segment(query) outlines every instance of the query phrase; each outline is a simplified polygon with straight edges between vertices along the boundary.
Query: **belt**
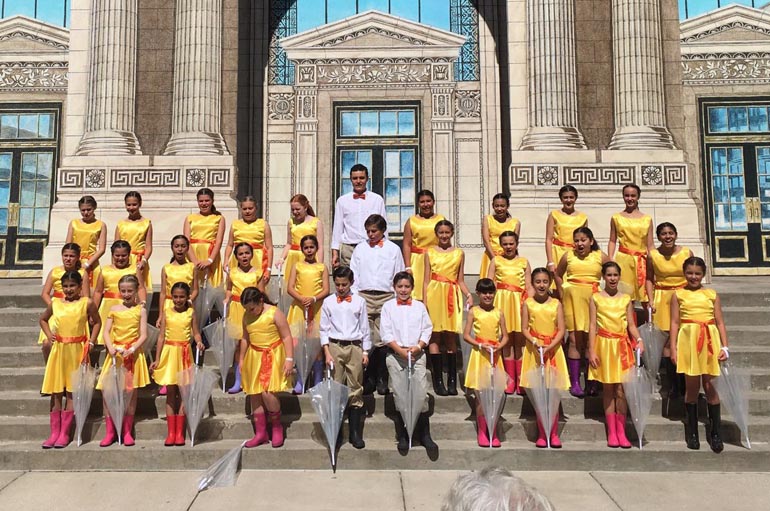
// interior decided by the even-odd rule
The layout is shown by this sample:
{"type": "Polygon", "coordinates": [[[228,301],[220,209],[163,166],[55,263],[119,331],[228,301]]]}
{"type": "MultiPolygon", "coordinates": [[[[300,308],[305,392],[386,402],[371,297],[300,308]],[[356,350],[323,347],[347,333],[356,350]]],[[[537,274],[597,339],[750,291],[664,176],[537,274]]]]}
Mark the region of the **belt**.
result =
{"type": "Polygon", "coordinates": [[[332,343],[342,345],[353,345],[357,346],[362,344],[362,340],[345,340],[339,339],[329,338],[329,342],[332,343]]]}
{"type": "Polygon", "coordinates": [[[657,282],[654,286],[654,289],[659,290],[673,290],[684,289],[685,285],[686,284],[678,285],[669,285],[657,284],[657,282]]]}
{"type": "Polygon", "coordinates": [[[567,248],[574,249],[574,244],[575,243],[562,241],[562,240],[557,238],[553,238],[552,240],[552,244],[562,247],[567,248]]]}
{"type": "Polygon", "coordinates": [[[362,290],[358,292],[360,293],[376,295],[382,296],[381,295],[393,294],[393,292],[391,291],[370,290],[362,290]]]}
{"type": "Polygon", "coordinates": [[[600,327],[597,332],[597,336],[625,341],[625,342],[621,347],[620,355],[621,367],[626,370],[632,367],[635,363],[635,359],[633,351],[636,347],[636,343],[631,340],[627,332],[619,333],[610,331],[600,327]]]}
{"type": "MultiPolygon", "coordinates": [[[[538,346],[544,347],[550,344],[553,340],[557,333],[556,331],[549,335],[542,334],[530,328],[529,333],[533,338],[546,343],[538,346]]],[[[552,352],[550,352],[544,356],[544,361],[550,365],[555,368],[557,364],[552,352]]]]}
{"type": "Polygon", "coordinates": [[[87,360],[89,350],[88,337],[84,335],[78,336],[65,337],[55,334],[55,342],[66,344],[83,343],[83,347],[81,357],[81,363],[87,360]]]}
{"type": "Polygon", "coordinates": [[[695,324],[700,326],[699,337],[698,336],[697,349],[698,353],[702,352],[706,340],[708,337],[708,351],[709,355],[713,355],[714,353],[712,338],[710,330],[707,326],[716,324],[715,320],[705,321],[706,322],[694,320],[684,319],[679,322],[682,324],[695,324]]]}
{"type": "Polygon", "coordinates": [[[592,286],[592,293],[598,293],[599,289],[599,281],[592,281],[581,279],[568,278],[567,283],[588,286],[592,286]]]}
{"type": "MultiPolygon", "coordinates": [[[[99,261],[97,260],[94,264],[94,265],[89,267],[86,271],[89,276],[89,282],[91,286],[94,286],[95,284],[92,277],[94,269],[99,265],[99,261]]],[[[91,254],[83,254],[81,253],[80,259],[81,263],[83,261],[87,262],[90,258],[91,254]]]]}
{"type": "Polygon", "coordinates": [[[268,267],[267,254],[267,250],[263,243],[249,243],[253,250],[258,250],[262,251],[262,256],[261,267],[263,277],[267,273],[268,267]]]}
{"type": "Polygon", "coordinates": [[[480,337],[477,336],[475,339],[477,343],[482,344],[487,344],[495,346],[499,345],[499,341],[480,337]]]}
{"type": "Polygon", "coordinates": [[[213,251],[214,246],[215,242],[214,240],[191,238],[190,241],[191,244],[202,244],[204,243],[209,245],[208,254],[209,258],[210,257],[213,251]]]}
{"type": "Polygon", "coordinates": [[[498,282],[495,287],[500,290],[505,290],[507,291],[521,293],[521,301],[523,302],[527,300],[528,296],[526,289],[516,285],[508,283],[502,282],[498,282]]]}
{"type": "Polygon", "coordinates": [[[145,250],[138,250],[134,251],[131,251],[131,254],[136,255],[138,261],[143,259],[146,252],[145,250]]]}
{"type": "Polygon", "coordinates": [[[456,280],[450,279],[439,274],[435,273],[431,273],[431,280],[446,283],[450,285],[448,289],[447,296],[447,310],[450,316],[454,314],[455,304],[455,290],[459,284],[456,280]]]}
{"type": "Polygon", "coordinates": [[[646,279],[647,261],[647,251],[638,251],[630,249],[621,245],[618,250],[622,253],[633,256],[636,260],[637,286],[643,286],[646,279]]]}
{"type": "Polygon", "coordinates": [[[231,301],[235,302],[240,303],[240,295],[231,295],[231,301]]]}
{"type": "MultiPolygon", "coordinates": [[[[174,347],[189,348],[190,344],[189,340],[186,341],[182,340],[166,340],[163,344],[174,347]]],[[[189,368],[191,365],[191,358],[190,349],[184,349],[182,353],[183,364],[183,368],[189,368]]]]}
{"type": "Polygon", "coordinates": [[[296,244],[290,244],[290,250],[299,251],[301,250],[300,245],[296,244]]]}
{"type": "Polygon", "coordinates": [[[102,294],[102,298],[117,299],[122,299],[122,297],[119,292],[108,291],[104,291],[102,294]]]}
{"type": "MultiPolygon", "coordinates": [[[[130,378],[126,378],[126,390],[131,391],[133,388],[133,380],[134,366],[135,360],[134,358],[135,352],[130,355],[122,354],[123,362],[123,366],[126,370],[130,378]]],[[[125,343],[118,342],[114,342],[113,344],[124,348],[128,347],[129,349],[138,339],[134,339],[125,343]]]]}
{"type": "Polygon", "coordinates": [[[269,387],[269,385],[272,374],[273,356],[273,350],[281,345],[282,345],[282,340],[278,340],[267,346],[259,346],[249,343],[249,348],[250,348],[261,354],[261,358],[260,371],[258,377],[259,382],[265,392],[269,387]]]}
{"type": "Polygon", "coordinates": [[[54,291],[53,296],[53,298],[57,298],[62,299],[64,298],[64,296],[63,292],[59,291],[54,291]]]}
{"type": "Polygon", "coordinates": [[[427,252],[429,248],[425,248],[417,247],[413,245],[410,250],[412,254],[423,254],[427,252]]]}

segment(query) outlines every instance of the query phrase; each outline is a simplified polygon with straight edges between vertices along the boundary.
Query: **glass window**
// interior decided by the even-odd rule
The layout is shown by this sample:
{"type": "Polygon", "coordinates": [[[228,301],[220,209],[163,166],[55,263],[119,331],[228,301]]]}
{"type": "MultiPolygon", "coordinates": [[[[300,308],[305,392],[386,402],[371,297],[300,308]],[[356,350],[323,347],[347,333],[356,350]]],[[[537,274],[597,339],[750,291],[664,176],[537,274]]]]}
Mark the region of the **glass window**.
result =
{"type": "Polygon", "coordinates": [[[709,131],[718,133],[719,132],[728,132],[727,119],[727,108],[723,107],[708,107],[709,121],[709,131]]]}
{"type": "Polygon", "coordinates": [[[378,136],[415,136],[416,132],[415,121],[415,112],[411,110],[364,110],[360,111],[341,111],[341,122],[340,135],[344,137],[363,136],[371,137],[378,136]]]}
{"type": "Polygon", "coordinates": [[[397,112],[393,111],[384,111],[379,113],[379,134],[382,136],[394,136],[398,134],[397,125],[397,112]]]}
{"type": "Polygon", "coordinates": [[[35,0],[4,0],[3,5],[4,10],[3,13],[3,17],[8,17],[16,15],[23,15],[31,18],[35,17],[35,0]]]}
{"type": "Polygon", "coordinates": [[[341,116],[341,122],[342,126],[341,131],[342,136],[356,136],[360,134],[360,127],[359,112],[343,112],[341,116]]]}
{"type": "Polygon", "coordinates": [[[68,26],[69,16],[69,0],[5,0],[0,3],[3,9],[1,17],[6,18],[17,15],[22,15],[40,20],[51,24],[63,26],[68,26]]]}
{"type": "Polygon", "coordinates": [[[7,139],[14,139],[18,138],[18,115],[14,114],[4,114],[0,116],[0,138],[7,139]]]}
{"type": "Polygon", "coordinates": [[[360,122],[361,128],[360,135],[365,136],[375,136],[379,134],[379,128],[378,113],[374,111],[362,111],[360,114],[360,122]]]}
{"type": "Polygon", "coordinates": [[[749,125],[749,131],[768,131],[768,115],[766,107],[748,107],[749,125]]]}
{"type": "MultiPolygon", "coordinates": [[[[326,5],[327,19],[326,23],[332,23],[339,20],[352,16],[356,14],[356,0],[333,0],[331,1],[327,0],[326,5]]],[[[297,14],[301,16],[301,13],[297,14]]]]}
{"type": "Polygon", "coordinates": [[[384,150],[385,172],[385,184],[384,197],[388,219],[388,230],[392,232],[398,232],[415,210],[415,186],[414,149],[398,150],[384,150]]]}
{"type": "Polygon", "coordinates": [[[415,111],[400,111],[398,114],[398,131],[399,135],[414,136],[415,134],[415,111]]]}
{"type": "MultiPolygon", "coordinates": [[[[341,150],[340,154],[341,196],[352,191],[352,185],[350,181],[350,170],[352,166],[359,163],[365,165],[371,172],[372,166],[372,150],[341,150]]],[[[367,189],[371,190],[371,178],[367,184],[367,189]]]]}
{"type": "Polygon", "coordinates": [[[728,124],[730,132],[743,132],[748,131],[748,116],[746,107],[728,107],[728,124]]]}
{"type": "Polygon", "coordinates": [[[761,222],[763,230],[770,230],[770,146],[757,147],[757,168],[759,191],[759,197],[761,205],[761,222]]]}
{"type": "Polygon", "coordinates": [[[714,202],[715,230],[723,231],[745,230],[747,227],[745,205],[745,182],[743,162],[743,149],[736,147],[728,148],[711,148],[712,187],[714,202]]]}
{"type": "Polygon", "coordinates": [[[53,121],[53,114],[39,114],[38,133],[39,138],[54,138],[53,121]]]}
{"type": "Polygon", "coordinates": [[[46,234],[48,230],[50,200],[51,196],[51,178],[53,154],[49,152],[28,152],[22,154],[22,176],[20,185],[19,206],[20,204],[18,233],[24,235],[35,235],[46,234]]]}

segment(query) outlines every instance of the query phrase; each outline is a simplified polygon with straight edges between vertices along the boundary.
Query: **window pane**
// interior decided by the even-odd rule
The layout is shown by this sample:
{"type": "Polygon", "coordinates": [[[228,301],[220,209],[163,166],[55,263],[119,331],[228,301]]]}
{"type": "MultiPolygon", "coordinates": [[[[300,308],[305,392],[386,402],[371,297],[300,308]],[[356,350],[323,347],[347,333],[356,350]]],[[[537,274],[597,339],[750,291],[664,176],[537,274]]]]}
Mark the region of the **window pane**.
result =
{"type": "Polygon", "coordinates": [[[730,201],[733,203],[740,203],[745,201],[744,181],[742,176],[730,176],[730,201]]]}
{"type": "Polygon", "coordinates": [[[22,181],[21,185],[20,198],[19,202],[22,207],[27,206],[31,207],[34,206],[35,194],[35,181],[22,181]]]}
{"type": "Polygon", "coordinates": [[[714,199],[715,203],[724,203],[728,202],[728,194],[727,177],[715,177],[713,179],[714,199]]]}
{"type": "Polygon", "coordinates": [[[52,176],[53,160],[53,153],[38,153],[37,168],[37,179],[43,179],[50,180],[52,176]]]}
{"type": "Polygon", "coordinates": [[[395,178],[389,178],[385,180],[385,205],[398,205],[400,202],[399,179],[395,178]]]}
{"type": "MultiPolygon", "coordinates": [[[[389,230],[391,230],[391,226],[398,226],[401,225],[400,208],[397,206],[386,206],[386,211],[387,221],[389,226],[389,230]]],[[[400,230],[396,227],[395,230],[400,230]]]]}
{"type": "MultiPolygon", "coordinates": [[[[358,0],[358,12],[362,13],[369,10],[377,10],[381,12],[388,13],[388,0],[358,0]]],[[[338,0],[330,0],[335,2],[338,0]]]]}
{"type": "Polygon", "coordinates": [[[33,228],[33,222],[34,218],[33,209],[21,208],[19,211],[19,224],[17,230],[18,233],[24,235],[32,234],[33,228]]]}
{"type": "Polygon", "coordinates": [[[18,138],[37,138],[38,134],[38,117],[35,113],[30,115],[19,115],[19,131],[18,138]]]}
{"type": "Polygon", "coordinates": [[[414,179],[401,179],[401,193],[400,200],[402,204],[414,204],[415,198],[414,179]]]}
{"type": "MultiPolygon", "coordinates": [[[[404,225],[409,218],[413,215],[415,211],[413,205],[408,206],[401,206],[401,220],[400,225],[404,225]]],[[[401,229],[397,225],[394,230],[398,231],[401,229]]]]}
{"type": "Polygon", "coordinates": [[[10,176],[12,163],[12,153],[0,153],[0,180],[10,180],[10,176]]]}
{"type": "Polygon", "coordinates": [[[37,164],[37,155],[34,153],[22,153],[22,171],[21,176],[22,180],[33,180],[36,178],[37,164]]]}
{"type": "Polygon", "coordinates": [[[709,117],[709,127],[711,132],[728,132],[727,119],[727,108],[715,108],[713,107],[708,109],[709,117]]]}
{"type": "Polygon", "coordinates": [[[38,133],[40,138],[53,138],[53,114],[41,114],[39,117],[38,133]]]}
{"type": "Polygon", "coordinates": [[[327,0],[328,19],[328,23],[331,23],[347,17],[353,16],[356,12],[356,0],[327,0]]]}
{"type": "Polygon", "coordinates": [[[398,114],[398,134],[407,136],[415,134],[415,116],[414,111],[399,111],[398,114]]]}
{"type": "Polygon", "coordinates": [[[0,207],[7,207],[8,203],[9,203],[10,183],[9,181],[0,181],[0,207]]]}
{"type": "Polygon", "coordinates": [[[343,112],[341,116],[342,128],[342,136],[355,136],[360,134],[359,117],[359,112],[343,112]]]}
{"type": "Polygon", "coordinates": [[[768,131],[768,124],[767,107],[749,107],[749,129],[752,131],[768,131]]]}
{"type": "Polygon", "coordinates": [[[4,0],[4,17],[9,17],[15,15],[25,15],[34,19],[35,9],[34,1],[30,0],[4,0]]]}
{"type": "Polygon", "coordinates": [[[303,32],[310,29],[318,27],[325,24],[326,9],[325,0],[297,0],[297,32],[303,32]]]}
{"type": "Polygon", "coordinates": [[[731,230],[731,223],[729,213],[728,205],[724,204],[715,205],[715,222],[716,230],[728,231],[731,230]]]}
{"type": "Polygon", "coordinates": [[[388,150],[384,151],[385,171],[385,177],[390,178],[395,178],[399,177],[400,173],[400,164],[399,151],[388,150]]]}
{"type": "Polygon", "coordinates": [[[356,151],[341,151],[341,177],[344,179],[349,179],[350,175],[350,170],[352,166],[356,163],[356,151]]]}
{"type": "Polygon", "coordinates": [[[402,177],[414,177],[415,173],[414,152],[415,151],[410,150],[406,151],[401,151],[401,158],[400,173],[402,177]]]}
{"type": "Polygon", "coordinates": [[[42,235],[47,234],[48,230],[48,224],[49,216],[47,208],[35,208],[34,229],[34,234],[38,235],[42,235]]]}
{"type": "MultiPolygon", "coordinates": [[[[369,169],[370,178],[372,173],[372,151],[357,151],[357,159],[356,163],[359,163],[367,167],[368,171],[369,169]]],[[[371,189],[371,180],[369,180],[368,188],[371,189]]]]}
{"type": "Polygon", "coordinates": [[[396,117],[397,113],[394,111],[382,111],[379,115],[379,134],[382,136],[390,136],[397,135],[397,122],[396,117]]]}
{"type": "Polygon", "coordinates": [[[50,183],[45,181],[38,181],[36,186],[35,205],[37,207],[44,207],[46,208],[50,206],[50,183]]]}
{"type": "Polygon", "coordinates": [[[414,0],[390,0],[391,14],[414,21],[419,21],[419,3],[414,0]]]}
{"type": "Polygon", "coordinates": [[[721,148],[711,148],[712,173],[716,175],[726,174],[726,150],[721,148]]]}
{"type": "Polygon", "coordinates": [[[449,0],[438,0],[426,1],[424,0],[420,2],[421,14],[420,19],[421,23],[446,30],[450,30],[449,11],[449,0]]]}
{"type": "Polygon", "coordinates": [[[0,234],[7,234],[8,209],[4,208],[0,208],[0,234]]]}
{"type": "Polygon", "coordinates": [[[746,107],[728,107],[728,119],[729,131],[734,132],[741,132],[748,131],[748,119],[746,107]]]}
{"type": "Polygon", "coordinates": [[[7,139],[14,139],[18,137],[18,116],[14,114],[8,114],[0,116],[0,138],[7,139]]]}
{"type": "Polygon", "coordinates": [[[745,211],[745,204],[732,204],[730,209],[731,213],[732,227],[735,230],[745,230],[747,227],[745,211]]]}
{"type": "Polygon", "coordinates": [[[729,174],[734,175],[739,174],[743,174],[743,156],[741,148],[728,148],[728,168],[729,174]]]}
{"type": "Polygon", "coordinates": [[[65,10],[66,4],[65,0],[37,0],[37,19],[56,25],[64,26],[65,22],[65,10]]]}
{"type": "Polygon", "coordinates": [[[374,136],[378,134],[378,113],[373,111],[365,111],[360,113],[360,121],[361,129],[360,134],[363,136],[374,136]]]}

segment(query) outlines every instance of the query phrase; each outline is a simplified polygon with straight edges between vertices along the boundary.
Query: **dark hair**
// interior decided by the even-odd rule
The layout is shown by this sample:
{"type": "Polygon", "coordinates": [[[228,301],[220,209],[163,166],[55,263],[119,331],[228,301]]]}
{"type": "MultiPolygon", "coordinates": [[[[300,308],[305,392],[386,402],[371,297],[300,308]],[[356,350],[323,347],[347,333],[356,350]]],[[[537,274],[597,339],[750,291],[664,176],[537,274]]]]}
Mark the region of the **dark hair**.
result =
{"type": "Polygon", "coordinates": [[[613,268],[617,269],[619,276],[621,273],[621,269],[619,265],[614,261],[608,261],[604,263],[603,263],[601,268],[601,272],[604,276],[609,268],[613,268]]]}
{"type": "Polygon", "coordinates": [[[296,202],[298,203],[307,210],[307,214],[314,217],[316,216],[314,211],[308,199],[305,195],[301,194],[296,194],[290,198],[290,203],[296,202]]]}
{"type": "Polygon", "coordinates": [[[353,270],[346,266],[339,266],[334,269],[332,275],[333,279],[342,278],[348,279],[350,282],[354,282],[354,274],[353,270]]]}
{"type": "Polygon", "coordinates": [[[86,196],[82,196],[78,201],[78,205],[80,206],[85,204],[86,205],[94,206],[93,207],[95,210],[97,207],[97,202],[93,196],[87,195],[86,196]]]}
{"type": "Polygon", "coordinates": [[[656,236],[659,238],[664,228],[669,228],[676,234],[678,234],[677,230],[674,224],[673,224],[669,222],[661,222],[656,228],[656,236]]]}
{"type": "Polygon", "coordinates": [[[496,293],[496,287],[495,283],[492,279],[486,278],[482,278],[477,281],[475,288],[477,293],[496,293]]]}
{"type": "Polygon", "coordinates": [[[78,271],[81,267],[80,257],[81,253],[81,247],[77,243],[71,242],[64,244],[61,250],[61,254],[63,255],[65,251],[70,250],[75,252],[77,259],[75,267],[78,271]]]}
{"type": "Polygon", "coordinates": [[[448,226],[451,230],[454,235],[455,229],[455,228],[453,224],[448,220],[444,219],[437,222],[434,227],[434,233],[438,235],[438,229],[443,226],[448,226]]]}
{"type": "Polygon", "coordinates": [[[135,275],[131,274],[126,274],[128,275],[124,275],[118,280],[118,285],[125,283],[129,283],[133,284],[138,290],[139,285],[139,281],[137,277],[135,275]]]}
{"type": "Polygon", "coordinates": [[[191,293],[191,289],[190,287],[187,283],[183,282],[176,282],[171,286],[170,290],[170,294],[173,294],[173,291],[177,289],[181,289],[185,292],[188,297],[191,293]]]}
{"type": "Polygon", "coordinates": [[[591,241],[592,239],[591,251],[599,250],[599,246],[597,242],[591,229],[586,226],[583,226],[578,228],[573,231],[573,239],[578,234],[583,234],[587,236],[591,241]]]}
{"type": "Polygon", "coordinates": [[[240,242],[236,244],[235,245],[232,253],[237,255],[238,249],[245,246],[249,248],[250,251],[253,255],[253,248],[250,243],[246,242],[240,242]]]}
{"type": "Polygon", "coordinates": [[[707,266],[705,262],[702,258],[696,256],[692,256],[687,258],[684,262],[682,267],[684,272],[687,266],[691,266],[692,265],[700,267],[704,271],[704,276],[707,271],[707,266]]]}
{"type": "Polygon", "coordinates": [[[498,193],[494,195],[492,199],[492,203],[497,200],[505,200],[507,206],[510,206],[510,199],[508,195],[503,193],[498,193]]]}
{"type": "Polygon", "coordinates": [[[498,239],[501,243],[502,238],[507,237],[512,237],[516,240],[517,244],[519,240],[519,236],[514,231],[506,230],[499,235],[498,239]]]}
{"type": "Polygon", "coordinates": [[[269,299],[266,294],[261,291],[255,287],[247,287],[241,294],[240,300],[242,305],[265,303],[265,304],[274,305],[269,299]]]}
{"type": "Polygon", "coordinates": [[[561,199],[564,194],[570,192],[574,193],[576,198],[578,197],[578,191],[574,186],[570,185],[565,185],[560,188],[560,189],[558,193],[559,198],[561,199]]]}
{"type": "MultiPolygon", "coordinates": [[[[170,245],[173,252],[173,248],[175,241],[180,240],[180,239],[185,241],[189,250],[189,244],[190,246],[189,240],[187,237],[182,234],[179,234],[174,236],[171,240],[170,245]]],[[[172,255],[170,262],[174,262],[176,258],[172,255]]]]}
{"type": "Polygon", "coordinates": [[[435,202],[435,197],[432,191],[425,189],[421,189],[417,194],[417,203],[421,197],[426,196],[430,198],[435,202]]]}
{"type": "Polygon", "coordinates": [[[214,192],[209,188],[200,188],[196,194],[196,198],[198,198],[205,195],[211,197],[212,202],[211,207],[211,213],[217,215],[222,215],[216,208],[214,204],[214,192]]]}
{"type": "Polygon", "coordinates": [[[359,163],[354,165],[353,165],[350,170],[350,174],[351,176],[353,172],[364,172],[368,179],[369,175],[368,168],[364,165],[359,163]]]}
{"type": "Polygon", "coordinates": [[[400,280],[408,280],[411,286],[414,287],[414,277],[409,273],[405,271],[402,271],[395,274],[393,280],[393,284],[394,288],[400,280]]]}
{"type": "Polygon", "coordinates": [[[135,198],[138,200],[140,207],[142,203],[142,199],[141,194],[137,191],[130,191],[125,194],[124,199],[124,203],[127,199],[131,198],[135,198]]]}
{"type": "Polygon", "coordinates": [[[366,219],[365,224],[365,228],[370,228],[368,227],[374,226],[380,231],[384,233],[387,229],[387,223],[384,217],[378,214],[372,214],[366,219]]]}
{"type": "Polygon", "coordinates": [[[110,249],[113,255],[115,251],[119,249],[127,249],[130,254],[131,250],[131,244],[124,240],[115,240],[111,246],[110,249]]]}
{"type": "Polygon", "coordinates": [[[241,205],[246,202],[251,202],[255,204],[255,206],[257,205],[257,201],[252,195],[248,195],[244,197],[239,201],[239,205],[241,205]]]}
{"type": "Polygon", "coordinates": [[[59,281],[63,283],[66,281],[75,281],[78,285],[82,285],[83,279],[78,271],[67,271],[63,273],[59,281]]]}
{"type": "Polygon", "coordinates": [[[535,276],[539,274],[543,273],[547,275],[549,279],[550,282],[551,278],[551,274],[546,267],[535,267],[531,272],[531,283],[533,283],[534,285],[535,276]]]}
{"type": "Polygon", "coordinates": [[[314,235],[310,234],[302,237],[299,244],[301,250],[303,246],[306,241],[312,241],[317,249],[318,249],[319,245],[318,238],[314,235]]]}
{"type": "Polygon", "coordinates": [[[636,190],[637,192],[638,197],[641,197],[641,190],[639,186],[637,184],[633,183],[629,183],[625,185],[624,185],[622,189],[623,193],[628,188],[632,188],[636,190]]]}

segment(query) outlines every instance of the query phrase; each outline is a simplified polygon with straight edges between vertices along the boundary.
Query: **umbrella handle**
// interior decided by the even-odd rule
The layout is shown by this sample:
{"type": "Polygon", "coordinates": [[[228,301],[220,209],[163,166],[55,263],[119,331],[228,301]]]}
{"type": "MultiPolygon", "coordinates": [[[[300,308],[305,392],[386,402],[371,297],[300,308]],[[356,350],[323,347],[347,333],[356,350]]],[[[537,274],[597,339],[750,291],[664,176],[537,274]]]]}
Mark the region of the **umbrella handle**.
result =
{"type": "Polygon", "coordinates": [[[196,356],[195,365],[197,366],[199,365],[199,361],[200,351],[196,346],[196,356]]]}
{"type": "Polygon", "coordinates": [[[541,366],[545,365],[544,364],[544,349],[542,346],[538,346],[538,350],[540,359],[541,366]]]}
{"type": "Polygon", "coordinates": [[[407,350],[407,356],[408,368],[411,372],[412,366],[412,354],[410,349],[408,352],[407,350]]]}
{"type": "Polygon", "coordinates": [[[636,363],[636,367],[640,367],[641,365],[641,350],[640,348],[636,348],[635,351],[636,363]]]}

